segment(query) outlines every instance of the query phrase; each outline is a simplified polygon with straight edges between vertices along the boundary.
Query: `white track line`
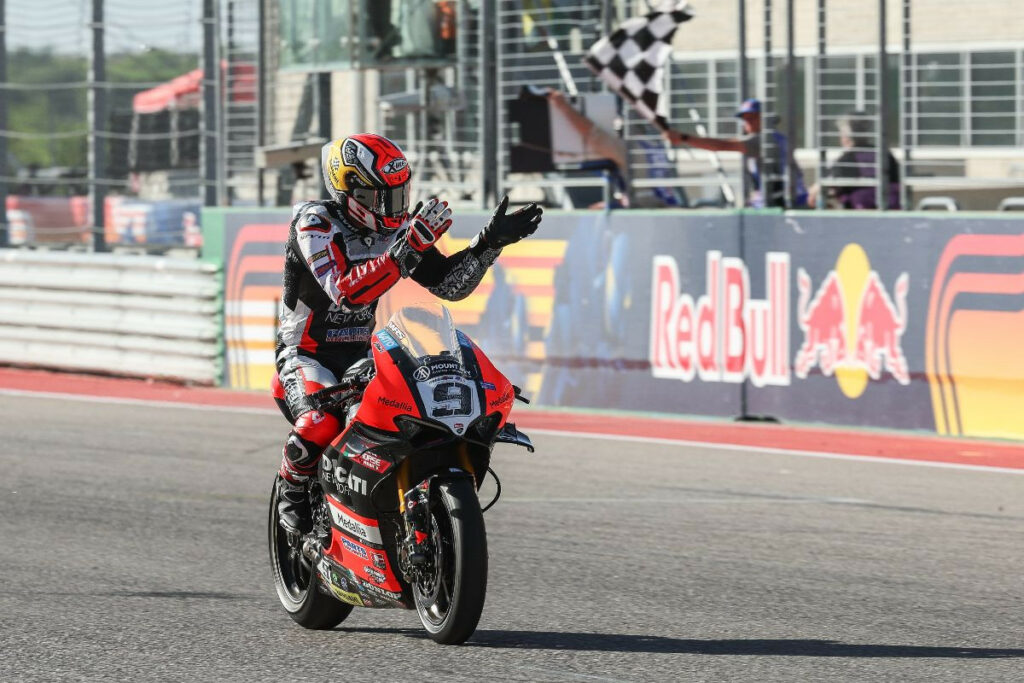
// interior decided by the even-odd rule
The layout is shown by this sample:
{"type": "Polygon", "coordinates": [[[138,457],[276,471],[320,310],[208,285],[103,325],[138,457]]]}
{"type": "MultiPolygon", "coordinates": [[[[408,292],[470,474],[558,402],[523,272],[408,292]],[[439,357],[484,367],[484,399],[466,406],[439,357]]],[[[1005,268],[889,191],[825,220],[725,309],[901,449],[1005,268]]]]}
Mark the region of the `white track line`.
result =
{"type": "MultiPolygon", "coordinates": [[[[1024,469],[882,457],[875,456],[786,449],[780,448],[649,437],[535,428],[526,428],[527,432],[567,438],[580,438],[702,448],[743,453],[760,453],[842,460],[867,463],[920,466],[973,471],[1023,475],[1024,469]]],[[[160,408],[177,408],[189,410],[214,411],[254,415],[280,415],[279,411],[272,408],[237,407],[214,404],[200,404],[119,397],[110,397],[54,392],[43,392],[0,388],[0,396],[21,396],[118,405],[130,405],[160,408]]]]}
{"type": "Polygon", "coordinates": [[[43,398],[65,400],[92,403],[141,406],[159,408],[176,408],[205,411],[214,410],[233,413],[261,415],[281,415],[280,411],[274,408],[258,408],[238,406],[227,406],[216,404],[206,404],[119,397],[96,396],[82,394],[6,389],[0,388],[0,395],[43,398]]]}
{"type": "Polygon", "coordinates": [[[952,463],[862,455],[786,449],[770,447],[719,443],[678,439],[680,440],[639,436],[628,436],[613,434],[579,433],[561,430],[527,428],[527,432],[564,437],[588,437],[606,440],[665,445],[679,445],[719,450],[789,455],[888,464],[922,466],[988,472],[994,472],[1014,474],[1024,474],[1024,469],[952,463]]]}

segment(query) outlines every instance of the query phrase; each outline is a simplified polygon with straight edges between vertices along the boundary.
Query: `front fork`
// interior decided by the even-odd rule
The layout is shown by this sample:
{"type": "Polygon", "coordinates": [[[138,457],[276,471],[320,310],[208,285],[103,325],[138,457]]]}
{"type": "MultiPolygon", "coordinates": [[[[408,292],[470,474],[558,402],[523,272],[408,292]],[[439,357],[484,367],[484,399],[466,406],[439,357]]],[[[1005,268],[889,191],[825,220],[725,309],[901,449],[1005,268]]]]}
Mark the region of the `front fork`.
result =
{"type": "MultiPolygon", "coordinates": [[[[430,477],[411,487],[409,481],[410,458],[406,458],[400,464],[396,475],[400,505],[404,526],[405,535],[400,553],[400,567],[406,580],[411,582],[431,572],[430,561],[434,554],[431,545],[432,540],[429,504],[431,485],[436,476],[430,477]]],[[[464,471],[475,478],[473,467],[465,443],[460,443],[455,454],[464,471]]]]}

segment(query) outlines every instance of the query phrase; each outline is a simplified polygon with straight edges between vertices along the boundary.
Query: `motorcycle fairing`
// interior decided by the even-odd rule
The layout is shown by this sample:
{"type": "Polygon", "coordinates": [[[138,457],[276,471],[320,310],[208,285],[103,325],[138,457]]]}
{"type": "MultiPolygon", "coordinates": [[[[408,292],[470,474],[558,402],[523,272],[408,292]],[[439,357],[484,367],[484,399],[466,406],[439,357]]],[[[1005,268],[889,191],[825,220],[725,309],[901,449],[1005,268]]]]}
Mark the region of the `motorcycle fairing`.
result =
{"type": "Polygon", "coordinates": [[[361,516],[353,510],[347,507],[330,495],[326,495],[329,506],[329,510],[334,528],[343,530],[348,536],[377,547],[383,547],[383,540],[380,533],[379,525],[376,519],[361,516]]]}
{"type": "Polygon", "coordinates": [[[321,577],[323,590],[343,602],[358,606],[376,608],[396,608],[403,609],[410,608],[412,603],[405,598],[403,594],[379,588],[357,577],[351,569],[339,564],[328,555],[323,555],[317,563],[317,573],[321,577]]]}
{"type": "Polygon", "coordinates": [[[380,607],[409,607],[402,586],[396,575],[394,556],[388,549],[396,547],[396,539],[392,536],[398,531],[381,522],[381,509],[397,509],[397,501],[390,485],[377,486],[386,479],[391,480],[395,459],[386,447],[389,442],[376,440],[354,421],[327,449],[321,459],[320,481],[327,504],[331,524],[329,544],[325,543],[324,555],[347,573],[348,583],[342,590],[358,593],[364,603],[369,602],[380,607]],[[378,499],[375,504],[370,498],[376,494],[378,499]]]}
{"type": "Polygon", "coordinates": [[[358,593],[351,590],[355,586],[350,582],[347,570],[335,563],[325,556],[320,558],[316,566],[317,572],[323,582],[319,585],[324,587],[326,592],[341,601],[352,605],[369,607],[374,606],[372,599],[368,605],[358,593]]]}
{"type": "Polygon", "coordinates": [[[356,419],[374,428],[390,432],[402,427],[395,419],[406,415],[442,425],[459,437],[466,434],[473,423],[494,413],[500,414],[493,433],[504,425],[513,404],[515,393],[509,380],[498,371],[482,351],[463,333],[454,328],[447,310],[442,307],[402,308],[375,337],[372,349],[377,374],[367,387],[356,419]]]}
{"type": "Polygon", "coordinates": [[[376,520],[361,516],[335,500],[330,496],[326,496],[331,514],[330,544],[323,551],[324,557],[338,569],[343,570],[346,581],[344,586],[332,585],[345,591],[358,593],[362,602],[381,607],[407,607],[411,604],[403,593],[403,587],[393,570],[394,564],[386,548],[386,542],[381,535],[381,529],[376,520]]]}
{"type": "MultiPolygon", "coordinates": [[[[418,395],[414,393],[402,374],[402,369],[406,364],[406,356],[393,340],[387,344],[373,345],[372,350],[376,374],[364,391],[363,398],[355,420],[373,428],[387,432],[398,431],[395,418],[402,415],[423,414],[423,406],[418,395]]],[[[377,339],[385,335],[390,339],[386,332],[378,332],[377,339]]],[[[409,367],[408,372],[412,372],[413,368],[409,367]]]]}

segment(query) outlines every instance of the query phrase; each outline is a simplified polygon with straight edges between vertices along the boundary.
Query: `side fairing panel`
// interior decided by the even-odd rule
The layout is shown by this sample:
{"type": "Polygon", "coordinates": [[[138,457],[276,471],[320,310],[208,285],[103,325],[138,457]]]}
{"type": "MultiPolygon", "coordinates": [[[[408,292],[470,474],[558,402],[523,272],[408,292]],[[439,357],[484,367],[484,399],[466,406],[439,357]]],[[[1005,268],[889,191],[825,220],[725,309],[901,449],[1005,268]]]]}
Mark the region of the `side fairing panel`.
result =
{"type": "Polygon", "coordinates": [[[376,429],[393,432],[398,430],[393,419],[400,415],[418,415],[419,411],[416,401],[391,352],[397,348],[397,343],[385,330],[374,335],[372,346],[376,375],[366,388],[356,420],[376,429]]]}
{"type": "Polygon", "coordinates": [[[322,456],[319,477],[326,498],[330,520],[330,540],[324,551],[325,567],[318,570],[330,587],[332,595],[345,602],[370,607],[410,607],[394,565],[396,530],[386,515],[382,520],[377,506],[384,502],[391,506],[395,503],[393,491],[394,481],[390,476],[394,464],[388,455],[374,451],[379,445],[350,426],[322,456]]]}

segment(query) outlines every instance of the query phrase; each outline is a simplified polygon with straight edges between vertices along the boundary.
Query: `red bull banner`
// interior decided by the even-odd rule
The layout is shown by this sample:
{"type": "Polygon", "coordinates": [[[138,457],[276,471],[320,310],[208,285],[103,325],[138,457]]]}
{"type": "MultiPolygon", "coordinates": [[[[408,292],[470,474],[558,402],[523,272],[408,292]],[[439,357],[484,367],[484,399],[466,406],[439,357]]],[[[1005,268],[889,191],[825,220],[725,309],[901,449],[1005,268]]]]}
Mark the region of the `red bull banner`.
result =
{"type": "MultiPolygon", "coordinates": [[[[1024,239],[1012,220],[1000,217],[882,216],[873,213],[577,212],[548,212],[536,236],[505,251],[475,293],[461,302],[447,302],[457,323],[540,405],[727,417],[770,417],[778,420],[936,431],[943,434],[1024,438],[1018,417],[1024,405],[1024,363],[1014,347],[1024,329],[1024,239]]],[[[221,212],[203,210],[204,250],[225,265],[226,384],[263,389],[273,372],[273,341],[288,211],[221,212]]],[[[443,248],[461,249],[488,219],[482,212],[460,212],[443,248]]],[[[412,282],[402,282],[382,305],[377,319],[401,304],[431,297],[412,282]]]]}
{"type": "Polygon", "coordinates": [[[1024,289],[1015,290],[1024,277],[1020,230],[1012,219],[1000,216],[943,217],[932,214],[879,216],[875,214],[794,212],[785,216],[744,215],[744,251],[750,256],[770,250],[787,251],[794,268],[792,383],[789,390],[747,385],[744,403],[746,413],[791,420],[936,431],[943,434],[983,437],[1024,438],[1024,430],[1016,417],[1024,391],[1024,360],[1009,350],[1018,320],[1018,298],[1024,289]]]}
{"type": "Polygon", "coordinates": [[[706,255],[705,292],[695,300],[690,293],[680,291],[679,269],[674,256],[655,255],[652,266],[652,298],[649,360],[653,377],[689,381],[740,383],[748,379],[757,386],[772,385],[786,386],[790,383],[789,340],[790,303],[789,296],[790,271],[788,254],[775,252],[766,253],[766,299],[751,298],[748,272],[744,262],[738,258],[723,258],[719,251],[707,251],[706,255]]]}

